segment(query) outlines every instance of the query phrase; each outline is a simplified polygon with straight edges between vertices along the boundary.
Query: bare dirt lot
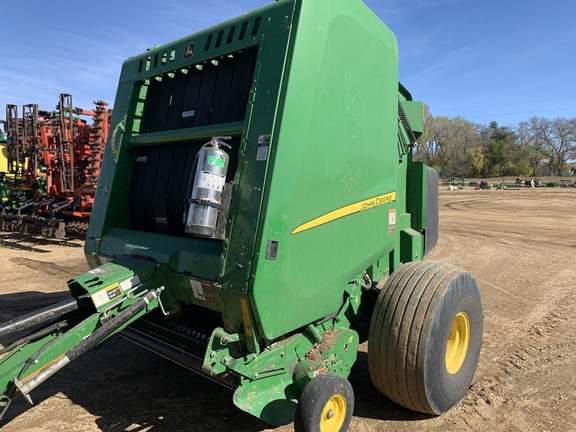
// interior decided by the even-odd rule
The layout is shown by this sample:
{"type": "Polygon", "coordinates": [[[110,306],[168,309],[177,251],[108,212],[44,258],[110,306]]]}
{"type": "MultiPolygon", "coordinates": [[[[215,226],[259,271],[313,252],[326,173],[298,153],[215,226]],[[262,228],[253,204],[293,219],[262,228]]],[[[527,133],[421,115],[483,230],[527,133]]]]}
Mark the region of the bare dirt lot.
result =
{"type": "MultiPolygon", "coordinates": [[[[442,190],[440,199],[441,233],[439,244],[427,258],[452,263],[475,274],[482,290],[484,309],[484,341],[479,366],[471,390],[458,405],[439,418],[410,412],[393,404],[375,390],[369,379],[365,343],[350,377],[356,396],[356,406],[350,431],[576,431],[576,265],[576,189],[468,190],[442,190]]],[[[292,426],[273,428],[240,411],[232,404],[230,391],[173,364],[119,337],[115,337],[68,366],[31,393],[36,405],[30,407],[24,399],[14,401],[1,426],[3,431],[266,431],[291,432],[292,426]]],[[[87,270],[80,241],[65,242],[0,232],[0,322],[66,298],[66,280],[87,270]]]]}

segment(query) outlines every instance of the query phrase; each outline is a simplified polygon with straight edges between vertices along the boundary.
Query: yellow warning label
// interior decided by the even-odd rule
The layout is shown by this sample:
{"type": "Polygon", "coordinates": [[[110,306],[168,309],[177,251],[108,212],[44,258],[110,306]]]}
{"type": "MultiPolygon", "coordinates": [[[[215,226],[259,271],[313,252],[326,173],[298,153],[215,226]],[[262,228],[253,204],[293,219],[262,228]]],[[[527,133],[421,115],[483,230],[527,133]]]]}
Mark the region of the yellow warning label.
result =
{"type": "Polygon", "coordinates": [[[119,283],[115,282],[105,288],[94,293],[91,297],[96,308],[98,308],[112,300],[122,295],[122,289],[119,283]]]}

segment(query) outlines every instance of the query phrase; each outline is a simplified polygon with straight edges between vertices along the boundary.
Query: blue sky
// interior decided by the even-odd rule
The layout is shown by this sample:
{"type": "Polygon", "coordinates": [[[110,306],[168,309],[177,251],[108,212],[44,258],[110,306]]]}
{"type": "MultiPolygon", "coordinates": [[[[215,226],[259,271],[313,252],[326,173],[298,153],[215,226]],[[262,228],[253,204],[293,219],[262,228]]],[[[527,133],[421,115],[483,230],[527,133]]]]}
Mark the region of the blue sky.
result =
{"type": "MultiPolygon", "coordinates": [[[[511,0],[365,0],[366,4],[394,31],[399,43],[400,79],[415,98],[428,104],[433,115],[453,117],[460,115],[474,122],[487,124],[494,119],[500,125],[514,125],[533,116],[576,118],[576,24],[576,2],[565,0],[528,0],[520,2],[511,0]]],[[[0,118],[4,118],[4,108],[7,103],[17,104],[20,111],[23,104],[36,103],[43,109],[54,109],[60,93],[72,93],[74,106],[91,109],[93,100],[101,99],[113,103],[121,65],[127,57],[138,54],[155,45],[166,43],[266,4],[272,0],[174,0],[166,2],[147,0],[132,2],[102,0],[98,2],[7,2],[2,8],[0,71],[0,118]]]]}

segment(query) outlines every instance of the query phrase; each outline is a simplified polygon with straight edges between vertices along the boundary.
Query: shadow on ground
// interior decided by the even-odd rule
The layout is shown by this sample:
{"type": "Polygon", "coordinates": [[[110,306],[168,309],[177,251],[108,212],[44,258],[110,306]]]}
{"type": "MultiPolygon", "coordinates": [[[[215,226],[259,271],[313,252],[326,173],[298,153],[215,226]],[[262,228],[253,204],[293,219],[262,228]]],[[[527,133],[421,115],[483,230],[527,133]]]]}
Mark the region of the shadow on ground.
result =
{"type": "Polygon", "coordinates": [[[50,238],[26,234],[14,232],[0,232],[0,246],[12,249],[19,250],[41,253],[50,253],[50,251],[41,247],[58,246],[74,248],[83,248],[83,241],[70,239],[60,239],[50,238]]]}

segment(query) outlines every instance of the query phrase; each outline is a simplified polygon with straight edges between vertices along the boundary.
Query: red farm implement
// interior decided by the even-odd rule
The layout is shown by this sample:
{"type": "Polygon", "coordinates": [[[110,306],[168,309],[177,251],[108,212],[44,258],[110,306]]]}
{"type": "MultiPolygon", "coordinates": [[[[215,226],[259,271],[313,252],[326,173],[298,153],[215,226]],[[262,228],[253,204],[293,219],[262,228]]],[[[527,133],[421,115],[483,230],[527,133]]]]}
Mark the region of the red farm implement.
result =
{"type": "Polygon", "coordinates": [[[104,101],[96,101],[94,109],[89,111],[73,107],[71,95],[61,94],[55,111],[41,111],[36,104],[23,105],[21,118],[16,105],[7,105],[4,126],[6,138],[7,172],[0,174],[0,184],[3,184],[2,210],[0,226],[2,230],[39,234],[61,238],[66,236],[83,235],[87,228],[99,175],[101,159],[108,133],[111,112],[104,101]]]}

